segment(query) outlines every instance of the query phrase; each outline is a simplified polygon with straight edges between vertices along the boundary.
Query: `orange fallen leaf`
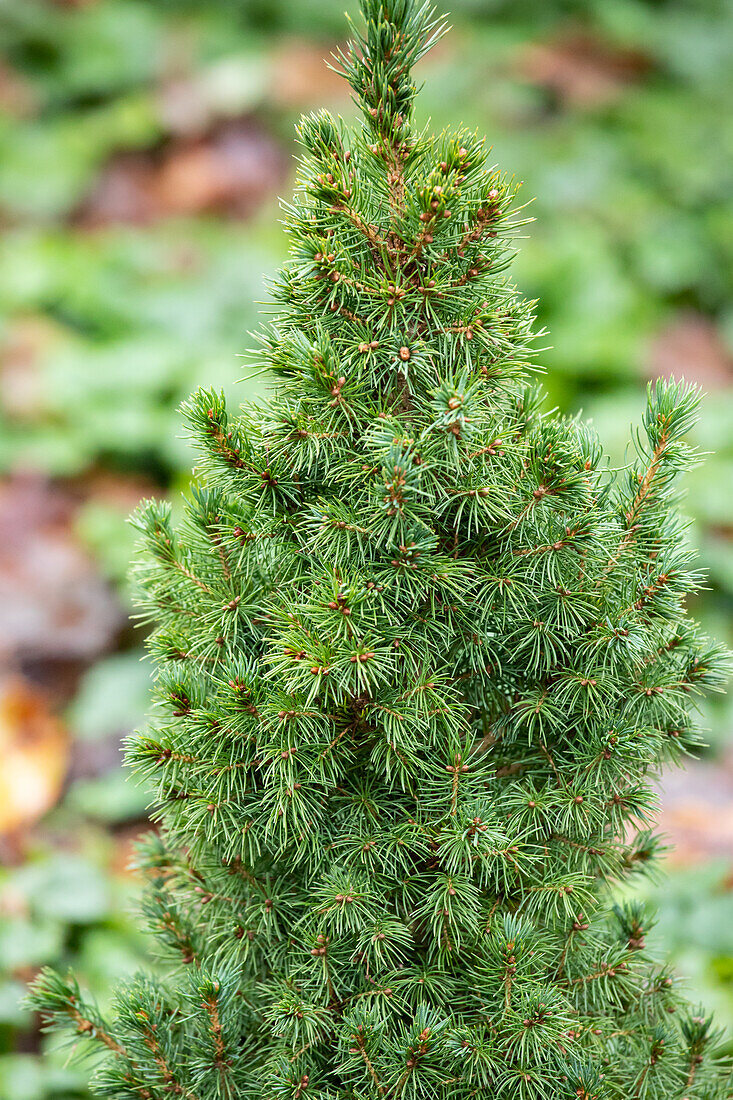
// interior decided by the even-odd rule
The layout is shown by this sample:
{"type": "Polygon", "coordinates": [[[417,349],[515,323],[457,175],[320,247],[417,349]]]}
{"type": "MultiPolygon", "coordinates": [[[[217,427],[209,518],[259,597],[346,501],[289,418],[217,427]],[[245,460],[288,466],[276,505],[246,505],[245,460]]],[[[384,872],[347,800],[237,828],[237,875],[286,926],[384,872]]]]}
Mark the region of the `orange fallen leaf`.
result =
{"type": "Polygon", "coordinates": [[[69,758],[69,738],[63,724],[53,715],[42,697],[27,684],[19,679],[11,679],[0,685],[0,800],[0,836],[9,836],[31,825],[55,804],[61,792],[69,758]]]}

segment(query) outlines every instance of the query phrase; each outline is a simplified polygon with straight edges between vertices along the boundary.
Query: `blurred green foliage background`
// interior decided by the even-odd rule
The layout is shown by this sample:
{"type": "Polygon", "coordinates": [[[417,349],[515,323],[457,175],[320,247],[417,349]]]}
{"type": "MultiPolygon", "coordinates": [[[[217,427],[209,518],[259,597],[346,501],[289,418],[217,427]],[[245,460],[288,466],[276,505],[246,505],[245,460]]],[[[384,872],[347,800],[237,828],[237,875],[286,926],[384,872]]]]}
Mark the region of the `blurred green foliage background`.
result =
{"type": "MultiPolygon", "coordinates": [[[[148,672],[140,660],[140,634],[129,626],[125,574],[132,541],[123,519],[141,496],[179,491],[191,460],[181,436],[177,406],[196,384],[223,387],[239,403],[263,385],[244,358],[266,283],[285,253],[275,196],[289,194],[293,170],[293,125],[300,112],[325,105],[349,118],[353,111],[339,79],[321,62],[346,33],[341,0],[0,0],[0,754],[7,765],[0,792],[0,1100],[70,1100],[85,1097],[85,1071],[50,1051],[41,1060],[37,1024],[18,1007],[18,995],[39,964],[72,962],[99,996],[151,952],[134,917],[135,879],[126,871],[130,841],[144,825],[145,795],[123,781],[119,738],[144,719],[148,672]]],[[[697,442],[714,453],[690,480],[688,508],[711,582],[697,609],[717,635],[730,638],[733,592],[733,4],[721,0],[452,0],[453,32],[424,64],[420,113],[435,129],[461,121],[487,135],[498,163],[520,177],[535,222],[516,262],[516,279],[538,306],[548,345],[541,357],[552,402],[592,416],[615,462],[621,463],[647,380],[661,373],[696,379],[708,393],[697,442]]],[[[660,908],[659,948],[673,952],[696,991],[733,1023],[733,759],[729,702],[705,712],[711,749],[687,776],[663,782],[662,823],[679,846],[669,879],[648,891],[660,908]]]]}

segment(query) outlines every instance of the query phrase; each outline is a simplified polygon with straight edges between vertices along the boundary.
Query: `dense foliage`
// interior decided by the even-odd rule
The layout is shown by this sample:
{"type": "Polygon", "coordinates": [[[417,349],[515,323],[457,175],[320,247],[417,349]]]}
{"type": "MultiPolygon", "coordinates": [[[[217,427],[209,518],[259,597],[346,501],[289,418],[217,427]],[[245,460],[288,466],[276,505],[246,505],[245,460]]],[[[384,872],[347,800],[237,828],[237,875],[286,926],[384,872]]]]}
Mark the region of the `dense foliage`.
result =
{"type": "Polygon", "coordinates": [[[119,991],[117,1017],[107,1024],[70,981],[46,970],[32,998],[53,1024],[90,1039],[106,1054],[96,1076],[97,1093],[118,1098],[349,1097],[693,1098],[723,1100],[731,1085],[709,1020],[688,1009],[668,968],[646,957],[647,918],[637,904],[614,908],[609,885],[652,867],[660,845],[651,830],[654,775],[697,744],[689,706],[702,691],[721,684],[725,657],[684,612],[684,600],[701,582],[678,509],[677,476],[696,461],[684,439],[696,415],[697,393],[677,382],[652,387],[633,465],[614,475],[587,423],[545,412],[532,376],[533,317],[505,275],[522,218],[512,181],[493,167],[474,133],[423,135],[409,125],[416,89],[410,70],[442,31],[429,9],[409,0],[361,0],[367,26],[340,59],[365,121],[351,132],[324,112],[301,121],[301,183],[287,214],[292,256],[275,285],[276,314],[262,341],[263,358],[280,381],[272,401],[232,417],[215,391],[197,392],[185,410],[202,456],[180,531],[165,506],[149,502],[136,519],[146,546],[137,579],[152,621],[160,707],[155,728],[131,739],[129,761],[156,785],[162,829],[140,848],[140,863],[150,880],[145,912],[170,965],[166,978],[140,977],[119,991]]]}

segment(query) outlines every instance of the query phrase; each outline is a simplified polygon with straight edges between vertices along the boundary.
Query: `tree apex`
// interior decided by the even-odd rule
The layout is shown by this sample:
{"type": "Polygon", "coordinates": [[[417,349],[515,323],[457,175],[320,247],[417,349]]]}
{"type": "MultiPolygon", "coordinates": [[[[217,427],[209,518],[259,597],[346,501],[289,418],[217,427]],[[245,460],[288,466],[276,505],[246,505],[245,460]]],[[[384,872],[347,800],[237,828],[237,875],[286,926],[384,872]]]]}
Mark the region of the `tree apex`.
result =
{"type": "Polygon", "coordinates": [[[337,51],[334,69],[346,78],[365,117],[367,127],[380,137],[388,137],[393,143],[402,140],[408,127],[414,100],[418,88],[412,77],[412,68],[448,30],[448,26],[430,2],[420,3],[416,0],[360,0],[360,7],[365,23],[363,30],[355,30],[345,49],[337,51]]]}

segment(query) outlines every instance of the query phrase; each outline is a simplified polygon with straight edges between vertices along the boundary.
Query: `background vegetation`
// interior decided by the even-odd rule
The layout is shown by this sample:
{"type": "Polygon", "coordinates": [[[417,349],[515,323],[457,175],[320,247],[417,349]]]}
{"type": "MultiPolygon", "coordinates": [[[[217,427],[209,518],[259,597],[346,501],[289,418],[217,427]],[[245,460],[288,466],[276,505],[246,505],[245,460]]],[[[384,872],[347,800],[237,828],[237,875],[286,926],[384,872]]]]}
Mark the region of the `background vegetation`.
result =
{"type": "MultiPolygon", "coordinates": [[[[129,614],[124,578],[132,541],[123,519],[142,494],[177,493],[189,462],[176,409],[196,383],[223,387],[240,402],[264,384],[243,358],[265,283],[284,255],[275,197],[291,189],[294,122],[300,112],[323,104],[349,115],[343,84],[321,62],[345,32],[340,0],[0,0],[0,754],[0,846],[0,1099],[65,1100],[84,1097],[84,1070],[52,1055],[40,1061],[36,1024],[18,1009],[18,994],[41,963],[71,961],[100,997],[149,950],[129,912],[137,885],[127,869],[129,841],[143,825],[146,798],[121,775],[118,743],[145,713],[148,673],[129,614]]],[[[692,538],[701,545],[712,583],[700,610],[718,636],[728,637],[733,591],[733,395],[733,7],[718,0],[452,0],[453,33],[425,66],[421,109],[436,128],[461,120],[490,136],[498,163],[518,174],[537,220],[517,262],[522,291],[538,298],[549,346],[542,356],[553,401],[591,415],[618,461],[648,378],[665,373],[697,379],[709,394],[697,440],[716,454],[689,480],[692,538]]],[[[674,953],[695,990],[733,1023],[733,758],[730,707],[725,701],[708,715],[711,749],[686,775],[662,779],[662,821],[677,846],[670,879],[653,890],[660,908],[658,943],[674,953]]]]}

